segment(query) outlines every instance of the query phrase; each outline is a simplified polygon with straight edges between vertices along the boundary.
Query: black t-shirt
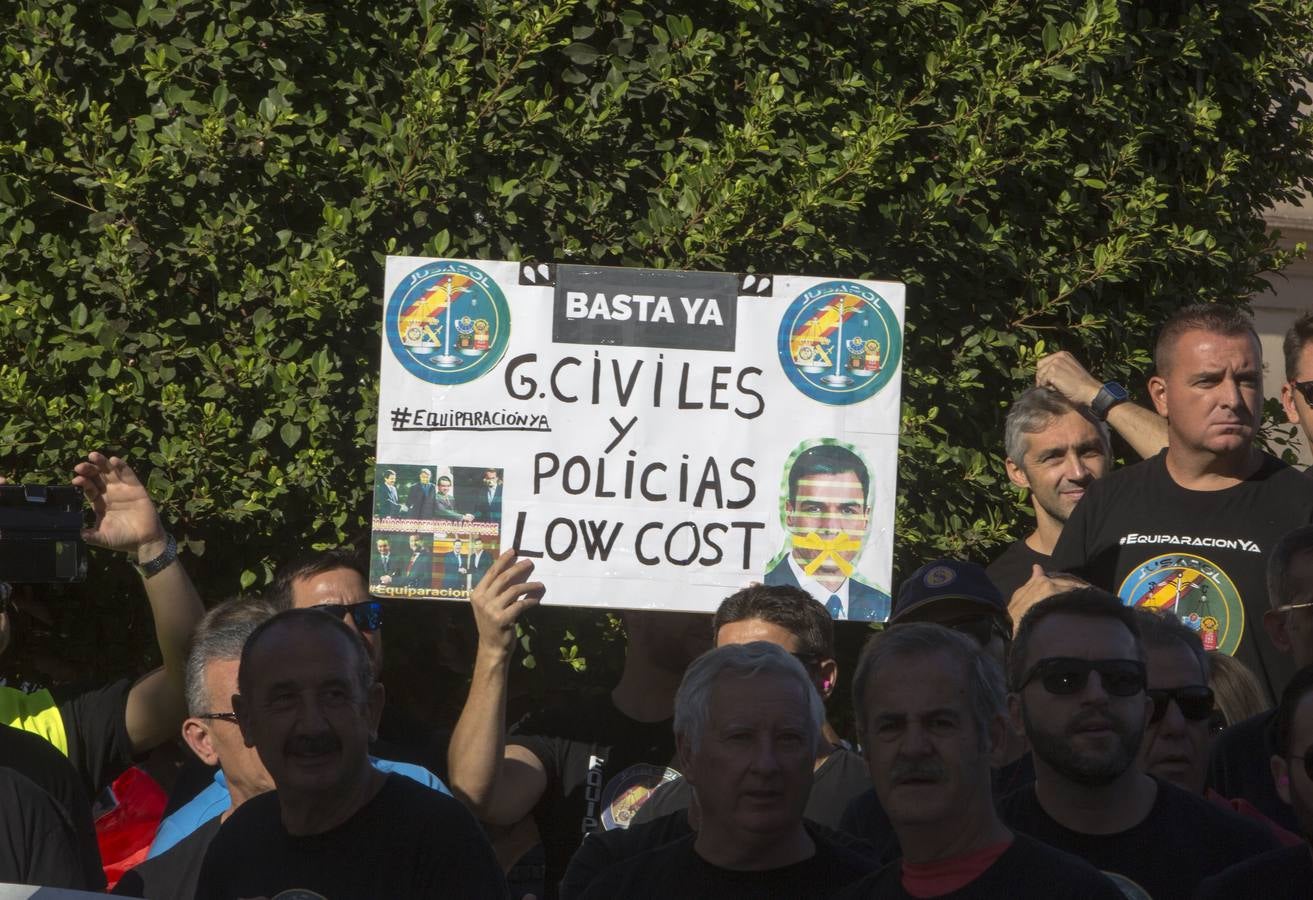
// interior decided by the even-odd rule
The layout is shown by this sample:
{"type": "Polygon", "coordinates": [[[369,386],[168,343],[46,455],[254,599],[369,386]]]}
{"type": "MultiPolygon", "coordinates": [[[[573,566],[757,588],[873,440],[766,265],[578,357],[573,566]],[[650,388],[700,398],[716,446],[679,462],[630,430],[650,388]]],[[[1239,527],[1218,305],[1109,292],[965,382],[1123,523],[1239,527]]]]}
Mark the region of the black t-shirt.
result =
{"type": "Polygon", "coordinates": [[[1277,824],[1297,834],[1302,833],[1302,828],[1291,806],[1281,799],[1276,790],[1270,767],[1271,756],[1275,753],[1273,730],[1277,711],[1270,710],[1230,726],[1215,740],[1210,758],[1209,785],[1227,799],[1244,799],[1277,824]]]}
{"type": "MultiPolygon", "coordinates": [[[[560,900],[572,900],[581,896],[599,874],[620,863],[694,833],[688,822],[687,809],[682,809],[651,821],[631,824],[629,828],[595,832],[586,836],[571,860],[560,886],[560,900]]],[[[805,824],[809,831],[830,843],[850,850],[877,863],[884,861],[866,840],[808,819],[805,824]]]]}
{"type": "MultiPolygon", "coordinates": [[[[870,788],[870,776],[863,757],[853,752],[838,746],[814,773],[812,786],[804,813],[806,819],[835,829],[839,828],[845,811],[853,799],[870,788]]],[[[661,786],[645,802],[633,819],[634,824],[649,822],[689,807],[693,792],[691,787],[682,777],[661,786]]]]}
{"type": "MultiPolygon", "coordinates": [[[[853,799],[845,811],[839,827],[845,832],[859,837],[871,844],[881,862],[890,862],[902,855],[897,835],[881,804],[874,788],[869,788],[853,799]]],[[[1030,753],[1025,753],[1014,761],[992,770],[992,790],[995,798],[1000,798],[1034,781],[1033,759],[1030,753]]]]}
{"type": "Polygon", "coordinates": [[[1052,560],[1050,556],[1039,553],[1028,546],[1024,538],[1013,543],[987,567],[986,572],[990,580],[999,590],[1005,602],[1010,601],[1012,594],[1032,577],[1032,565],[1039,564],[1047,571],[1051,570],[1052,560]]]}
{"type": "Polygon", "coordinates": [[[559,900],[572,900],[581,896],[598,875],[615,865],[694,833],[688,822],[686,810],[679,810],[656,819],[640,823],[636,821],[625,829],[600,830],[586,835],[571,859],[559,886],[559,900]]]}
{"type": "Polygon", "coordinates": [[[26,777],[47,793],[59,806],[69,824],[76,851],[88,884],[97,889],[103,889],[105,881],[89,799],[72,765],[52,744],[37,735],[0,724],[0,763],[26,777]]]}
{"type": "Polygon", "coordinates": [[[1264,900],[1306,900],[1313,891],[1313,854],[1306,843],[1295,846],[1286,847],[1249,859],[1206,880],[1201,884],[1196,895],[1197,900],[1231,900],[1242,897],[1255,897],[1264,900]]]}
{"type": "Polygon", "coordinates": [[[671,719],[646,724],[632,719],[617,710],[608,692],[582,698],[568,705],[530,714],[512,727],[506,743],[525,747],[541,761],[548,785],[533,811],[545,853],[546,896],[556,897],[557,884],[584,835],[614,824],[628,824],[634,804],[660,782],[661,774],[673,759],[675,747],[671,719]]]}
{"type": "Polygon", "coordinates": [[[1033,784],[1003,799],[1000,804],[1003,819],[1015,830],[1081,858],[1112,877],[1128,896],[1165,900],[1190,897],[1201,880],[1232,865],[1273,848],[1276,844],[1270,832],[1265,828],[1156,778],[1157,796],[1149,814],[1140,824],[1117,834],[1091,835],[1072,831],[1051,818],[1038,801],[1033,784]],[[1140,895],[1130,892],[1138,886],[1140,895]]]}
{"type": "Polygon", "coordinates": [[[1199,633],[1206,650],[1218,649],[1242,660],[1265,684],[1271,697],[1277,698],[1294,669],[1288,657],[1278,652],[1263,632],[1262,615],[1269,608],[1265,582],[1266,558],[1276,542],[1290,530],[1313,521],[1313,481],[1275,458],[1265,455],[1261,469],[1241,484],[1221,491],[1193,491],[1180,487],[1167,472],[1166,452],[1112,473],[1092,483],[1064,527],[1053,555],[1053,570],[1073,573],[1118,595],[1124,604],[1173,613],[1199,633]]]}
{"type": "MultiPolygon", "coordinates": [[[[972,882],[952,892],[937,896],[943,900],[1031,900],[1125,900],[1124,895],[1111,880],[1083,860],[1045,845],[1022,834],[1016,834],[1009,848],[972,882]]],[[[837,896],[843,900],[864,900],[871,898],[894,900],[913,900],[902,884],[902,860],[887,864],[879,871],[851,885],[837,896]]]]}
{"type": "Polygon", "coordinates": [[[123,875],[112,893],[116,895],[153,900],[170,900],[195,896],[199,882],[201,868],[208,848],[221,826],[221,816],[215,816],[159,856],[143,861],[123,875]]]}
{"type": "Polygon", "coordinates": [[[471,815],[457,801],[400,775],[389,775],[378,793],[348,820],[324,834],[291,836],[283,825],[276,791],[247,800],[224,822],[210,844],[203,863],[196,896],[202,900],[226,900],[259,896],[274,897],[284,890],[312,891],[330,900],[393,897],[505,898],[507,890],[502,872],[487,841],[471,815]]]}
{"type": "Polygon", "coordinates": [[[0,882],[88,890],[104,888],[103,874],[95,884],[89,880],[85,868],[76,851],[72,830],[57,802],[31,780],[10,768],[0,768],[0,882]]]}
{"type": "Polygon", "coordinates": [[[692,834],[614,866],[596,878],[582,896],[587,900],[610,900],[614,898],[714,898],[720,900],[773,897],[801,900],[832,897],[843,887],[875,870],[878,866],[874,861],[823,836],[818,829],[807,828],[816,848],[813,857],[793,864],[765,871],[739,871],[725,869],[704,861],[693,848],[697,835],[692,834]]]}

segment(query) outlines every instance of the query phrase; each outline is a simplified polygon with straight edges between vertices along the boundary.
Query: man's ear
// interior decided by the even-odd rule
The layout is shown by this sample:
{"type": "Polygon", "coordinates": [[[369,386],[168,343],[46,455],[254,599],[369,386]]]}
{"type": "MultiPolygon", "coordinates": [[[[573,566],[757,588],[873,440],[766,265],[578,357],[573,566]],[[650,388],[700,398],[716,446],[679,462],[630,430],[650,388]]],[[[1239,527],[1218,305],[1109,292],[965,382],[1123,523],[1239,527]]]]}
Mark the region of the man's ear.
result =
{"type": "Polygon", "coordinates": [[[824,700],[828,700],[838,683],[838,669],[837,662],[832,659],[822,659],[819,664],[821,694],[824,700]]]}
{"type": "Polygon", "coordinates": [[[202,720],[190,717],[184,720],[182,727],[182,735],[185,742],[195,755],[204,763],[209,766],[219,765],[219,756],[212,746],[210,731],[207,723],[202,720]]]}
{"type": "Polygon", "coordinates": [[[1282,801],[1288,805],[1292,805],[1290,782],[1290,773],[1288,761],[1278,755],[1273,755],[1270,759],[1270,770],[1275,788],[1282,801]]]}
{"type": "Polygon", "coordinates": [[[676,754],[680,771],[684,779],[691,785],[696,787],[695,777],[691,777],[691,764],[693,751],[691,741],[683,734],[676,736],[676,754]]]}
{"type": "Polygon", "coordinates": [[[1149,378],[1147,384],[1150,397],[1158,414],[1164,418],[1170,418],[1168,406],[1166,381],[1161,375],[1155,374],[1149,378]]]}
{"type": "Polygon", "coordinates": [[[1030,489],[1029,480],[1024,470],[1010,459],[1005,458],[1005,467],[1009,480],[1016,486],[1025,489],[1030,489]]]}
{"type": "Polygon", "coordinates": [[[1286,382],[1281,385],[1280,399],[1281,405],[1289,423],[1295,424],[1299,424],[1295,394],[1294,390],[1290,382],[1286,382]]]}
{"type": "Polygon", "coordinates": [[[375,682],[370,689],[367,701],[368,712],[370,724],[370,740],[377,740],[379,726],[385,702],[385,689],[381,683],[375,682]]]}
{"type": "Polygon", "coordinates": [[[1287,627],[1289,619],[1287,612],[1268,609],[1264,612],[1262,620],[1263,627],[1272,643],[1281,653],[1289,655],[1292,650],[1292,644],[1287,627]]]}
{"type": "Polygon", "coordinates": [[[234,694],[231,698],[232,708],[238,719],[238,724],[246,747],[255,747],[254,738],[248,728],[249,720],[249,708],[240,694],[234,694]]]}

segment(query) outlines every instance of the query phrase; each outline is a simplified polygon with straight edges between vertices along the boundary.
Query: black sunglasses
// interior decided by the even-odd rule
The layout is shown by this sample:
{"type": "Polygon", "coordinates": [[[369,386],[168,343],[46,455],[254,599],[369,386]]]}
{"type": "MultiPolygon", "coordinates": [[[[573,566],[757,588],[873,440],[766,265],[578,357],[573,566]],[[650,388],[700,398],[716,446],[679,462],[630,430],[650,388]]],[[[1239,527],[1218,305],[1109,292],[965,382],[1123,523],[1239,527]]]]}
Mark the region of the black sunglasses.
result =
{"type": "Polygon", "coordinates": [[[1302,395],[1308,405],[1313,406],[1313,381],[1291,381],[1290,383],[1293,388],[1302,395]]]}
{"type": "Polygon", "coordinates": [[[1174,702],[1186,720],[1199,721],[1210,719],[1214,711],[1214,695],[1212,689],[1202,685],[1196,685],[1170,689],[1148,689],[1147,694],[1153,702],[1153,709],[1150,719],[1151,723],[1159,722],[1166,714],[1169,702],[1174,702]]]}
{"type": "Polygon", "coordinates": [[[1004,643],[1009,643],[1012,638],[1011,630],[1003,620],[996,616],[984,615],[978,615],[940,623],[949,629],[963,633],[972,638],[983,647],[987,647],[994,636],[1000,637],[1004,643]]]}
{"type": "Polygon", "coordinates": [[[364,601],[351,604],[321,604],[311,607],[345,619],[346,613],[350,614],[357,629],[362,632],[372,632],[378,630],[382,623],[382,604],[378,601],[364,601]]]}
{"type": "Polygon", "coordinates": [[[1091,672],[1098,672],[1104,690],[1110,695],[1120,697],[1130,697],[1144,691],[1146,682],[1146,667],[1139,660],[1119,659],[1089,660],[1078,658],[1057,657],[1042,659],[1032,666],[1014,690],[1021,691],[1032,681],[1039,679],[1045,690],[1053,695],[1072,695],[1084,690],[1091,672]]]}

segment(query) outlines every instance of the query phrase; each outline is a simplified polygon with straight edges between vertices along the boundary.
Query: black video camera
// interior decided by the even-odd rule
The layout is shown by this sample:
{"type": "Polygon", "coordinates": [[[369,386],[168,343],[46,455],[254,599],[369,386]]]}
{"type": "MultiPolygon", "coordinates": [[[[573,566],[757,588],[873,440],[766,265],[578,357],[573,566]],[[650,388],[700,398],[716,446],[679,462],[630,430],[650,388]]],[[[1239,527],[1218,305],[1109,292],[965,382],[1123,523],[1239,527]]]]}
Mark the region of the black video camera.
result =
{"type": "Polygon", "coordinates": [[[64,485],[0,485],[0,582],[29,583],[81,581],[87,572],[87,551],[81,536],[84,521],[82,492],[75,487],[64,485]]]}

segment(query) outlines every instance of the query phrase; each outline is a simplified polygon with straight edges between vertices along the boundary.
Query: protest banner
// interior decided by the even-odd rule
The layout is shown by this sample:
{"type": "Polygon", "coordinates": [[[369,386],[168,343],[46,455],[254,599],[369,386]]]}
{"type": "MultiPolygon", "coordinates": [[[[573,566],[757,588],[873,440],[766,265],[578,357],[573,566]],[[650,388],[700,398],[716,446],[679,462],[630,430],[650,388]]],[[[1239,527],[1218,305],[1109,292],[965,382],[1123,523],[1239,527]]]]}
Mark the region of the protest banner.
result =
{"type": "Polygon", "coordinates": [[[752,581],[800,585],[831,607],[837,618],[885,620],[889,610],[904,308],[902,284],[838,278],[737,274],[389,256],[386,270],[370,590],[378,596],[465,599],[500,550],[510,546],[536,562],[535,578],[548,583],[547,604],[712,611],[728,593],[752,581]]]}

